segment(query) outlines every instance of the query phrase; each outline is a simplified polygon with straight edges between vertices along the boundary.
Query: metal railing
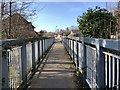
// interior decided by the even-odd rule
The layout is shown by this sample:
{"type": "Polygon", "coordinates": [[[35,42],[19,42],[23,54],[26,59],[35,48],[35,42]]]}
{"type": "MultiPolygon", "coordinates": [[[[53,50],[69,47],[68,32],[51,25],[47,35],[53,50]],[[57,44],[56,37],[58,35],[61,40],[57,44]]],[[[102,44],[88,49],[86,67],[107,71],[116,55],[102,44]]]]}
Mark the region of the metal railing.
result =
{"type": "Polygon", "coordinates": [[[1,75],[2,73],[2,88],[10,88],[12,89],[19,88],[21,84],[25,83],[28,79],[29,80],[33,72],[39,65],[43,60],[44,55],[45,53],[51,46],[54,42],[54,38],[53,37],[49,38],[45,38],[46,37],[42,38],[38,38],[22,39],[10,40],[6,40],[2,41],[2,71],[1,75]]]}
{"type": "Polygon", "coordinates": [[[66,49],[70,55],[76,66],[76,69],[80,71],[83,75],[84,78],[88,84],[90,88],[110,88],[119,89],[120,87],[120,40],[113,40],[105,39],[89,38],[71,37],[63,37],[63,42],[66,49]]]}

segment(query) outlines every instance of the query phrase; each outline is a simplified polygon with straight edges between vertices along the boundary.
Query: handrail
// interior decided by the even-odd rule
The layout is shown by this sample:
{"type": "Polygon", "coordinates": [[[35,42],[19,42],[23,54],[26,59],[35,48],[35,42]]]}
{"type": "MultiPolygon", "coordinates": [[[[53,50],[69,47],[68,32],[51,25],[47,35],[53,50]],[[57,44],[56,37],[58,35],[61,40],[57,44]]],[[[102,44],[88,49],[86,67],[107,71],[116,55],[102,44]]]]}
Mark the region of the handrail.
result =
{"type": "Polygon", "coordinates": [[[10,89],[18,88],[22,85],[29,80],[32,75],[34,70],[38,67],[43,60],[44,56],[48,50],[52,45],[54,42],[54,37],[33,37],[35,38],[19,39],[4,40],[0,41],[1,43],[2,41],[2,88],[12,88],[10,89]]]}
{"type": "Polygon", "coordinates": [[[2,45],[11,46],[15,46],[15,45],[19,46],[23,44],[23,43],[27,43],[31,41],[31,42],[43,39],[55,38],[53,37],[33,37],[35,38],[31,38],[21,39],[13,39],[1,40],[2,44],[2,45]]]}
{"type": "Polygon", "coordinates": [[[76,37],[63,37],[63,42],[66,49],[70,55],[72,59],[76,66],[76,69],[80,71],[83,75],[84,78],[90,87],[91,88],[120,88],[120,67],[120,40],[101,39],[96,38],[92,38],[76,37]]]}

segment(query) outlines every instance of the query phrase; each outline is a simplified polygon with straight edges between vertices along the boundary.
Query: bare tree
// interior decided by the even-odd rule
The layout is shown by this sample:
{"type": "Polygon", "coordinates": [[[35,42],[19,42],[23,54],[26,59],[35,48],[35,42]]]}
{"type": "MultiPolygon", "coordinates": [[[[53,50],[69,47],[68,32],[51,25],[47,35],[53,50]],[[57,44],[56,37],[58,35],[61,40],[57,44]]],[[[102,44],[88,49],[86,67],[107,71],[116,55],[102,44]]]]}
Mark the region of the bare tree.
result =
{"type": "Polygon", "coordinates": [[[117,6],[114,11],[114,15],[116,18],[116,33],[117,39],[120,38],[119,33],[120,35],[120,0],[118,0],[117,5],[115,6],[117,6]]]}
{"type": "Polygon", "coordinates": [[[19,12],[23,17],[27,19],[32,16],[36,15],[36,10],[34,9],[29,9],[29,8],[32,3],[30,2],[22,2],[20,8],[19,7],[19,12]]]}
{"type": "Polygon", "coordinates": [[[14,13],[18,13],[22,15],[23,17],[27,19],[32,16],[36,15],[36,10],[34,9],[30,9],[30,7],[32,4],[32,2],[22,2],[19,0],[19,3],[18,0],[15,1],[17,2],[13,2],[12,0],[9,2],[2,1],[1,4],[3,5],[1,6],[2,10],[1,16],[2,14],[3,19],[8,17],[9,16],[11,15],[9,14],[13,15],[14,13]],[[11,9],[11,14],[10,12],[11,9]]]}
{"type": "MultiPolygon", "coordinates": [[[[35,15],[36,15],[36,10],[34,9],[30,9],[30,7],[32,3],[30,2],[22,2],[19,0],[19,3],[18,0],[16,0],[16,3],[14,0],[14,2],[11,0],[9,2],[5,2],[5,0],[2,0],[1,3],[1,16],[3,21],[7,18],[9,17],[9,23],[7,27],[9,27],[9,29],[7,30],[2,30],[2,32],[5,32],[7,37],[7,38],[11,38],[11,16],[16,13],[18,13],[26,19],[28,19],[35,15]]],[[[14,27],[18,27],[16,26],[14,26],[14,27]]],[[[13,29],[13,25],[12,27],[13,29]]]]}

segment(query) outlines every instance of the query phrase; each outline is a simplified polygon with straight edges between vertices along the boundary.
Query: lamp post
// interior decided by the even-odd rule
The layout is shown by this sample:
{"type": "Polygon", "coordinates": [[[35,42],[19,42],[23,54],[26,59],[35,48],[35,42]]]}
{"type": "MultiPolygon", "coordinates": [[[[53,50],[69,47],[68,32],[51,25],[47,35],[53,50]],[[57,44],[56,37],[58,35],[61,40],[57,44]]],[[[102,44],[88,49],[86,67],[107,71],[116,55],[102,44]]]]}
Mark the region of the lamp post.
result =
{"type": "Polygon", "coordinates": [[[55,36],[57,33],[57,26],[55,26],[55,36]]]}
{"type": "Polygon", "coordinates": [[[55,32],[57,32],[57,26],[55,26],[55,32]]]}

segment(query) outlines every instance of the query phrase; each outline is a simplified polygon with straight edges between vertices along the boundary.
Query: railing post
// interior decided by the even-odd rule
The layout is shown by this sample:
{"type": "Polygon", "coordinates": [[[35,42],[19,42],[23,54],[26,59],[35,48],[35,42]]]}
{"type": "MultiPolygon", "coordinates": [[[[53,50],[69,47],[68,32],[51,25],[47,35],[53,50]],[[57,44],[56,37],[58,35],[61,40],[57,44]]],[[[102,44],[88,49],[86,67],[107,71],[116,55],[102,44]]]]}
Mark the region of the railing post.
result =
{"type": "Polygon", "coordinates": [[[46,50],[46,39],[44,39],[44,54],[46,50]]]}
{"type": "Polygon", "coordinates": [[[40,63],[40,40],[38,40],[38,60],[40,63]]]}
{"type": "Polygon", "coordinates": [[[77,59],[76,64],[76,70],[80,69],[79,68],[79,49],[78,45],[79,47],[78,42],[76,39],[76,51],[77,49],[76,57],[76,61],[77,59]]]}
{"type": "Polygon", "coordinates": [[[7,50],[5,50],[2,56],[3,57],[2,60],[2,88],[9,88],[9,78],[8,80],[9,75],[8,68],[9,68],[8,63],[8,58],[9,56],[7,50]]]}
{"type": "Polygon", "coordinates": [[[66,36],[64,39],[64,44],[66,49],[66,36]]]}
{"type": "Polygon", "coordinates": [[[69,37],[69,55],[71,51],[71,41],[69,37]]]}
{"type": "Polygon", "coordinates": [[[69,52],[69,47],[70,49],[69,42],[69,37],[68,40],[68,54],[69,52]]]}
{"type": "Polygon", "coordinates": [[[48,38],[48,42],[47,40],[48,44],[47,48],[51,47],[50,46],[50,42],[51,40],[53,44],[53,42],[51,38],[50,41],[48,38]]]}
{"type": "Polygon", "coordinates": [[[70,44],[69,53],[71,57],[71,38],[70,40],[70,44]]]}
{"type": "Polygon", "coordinates": [[[43,51],[43,55],[45,52],[45,39],[43,39],[43,48],[44,46],[43,51]]]}
{"type": "Polygon", "coordinates": [[[64,45],[64,38],[66,37],[63,37],[62,42],[64,45]]]}
{"type": "Polygon", "coordinates": [[[82,57],[82,61],[81,59],[82,63],[82,71],[84,79],[88,78],[87,77],[86,74],[87,76],[86,72],[87,74],[87,68],[86,55],[86,48],[84,40],[84,37],[82,37],[82,45],[81,43],[82,49],[81,47],[82,51],[81,55],[82,57]]]}
{"type": "Polygon", "coordinates": [[[47,38],[46,41],[46,50],[47,52],[49,42],[47,38]]]}
{"type": "Polygon", "coordinates": [[[42,61],[43,59],[43,51],[44,53],[43,49],[44,47],[43,42],[43,38],[41,41],[41,46],[42,52],[41,56],[42,54],[42,61]]]}
{"type": "Polygon", "coordinates": [[[73,62],[74,60],[74,40],[72,39],[73,51],[73,62]]]}
{"type": "Polygon", "coordinates": [[[105,58],[102,52],[103,52],[102,49],[101,47],[100,49],[100,39],[97,39],[96,42],[96,62],[97,60],[96,67],[96,73],[97,77],[96,78],[97,88],[105,88],[105,58]]]}
{"type": "Polygon", "coordinates": [[[44,40],[44,54],[46,51],[46,37],[44,40]]]}
{"type": "Polygon", "coordinates": [[[47,38],[46,41],[46,50],[47,52],[49,42],[47,38]]]}
{"type": "Polygon", "coordinates": [[[67,51],[68,51],[67,46],[68,48],[67,43],[67,39],[69,38],[65,37],[64,40],[64,44],[67,51]]]}
{"type": "Polygon", "coordinates": [[[69,46],[68,42],[69,38],[67,38],[67,52],[69,47],[68,44],[69,46]]]}
{"type": "Polygon", "coordinates": [[[27,62],[26,49],[26,44],[25,42],[22,46],[21,53],[21,61],[22,65],[21,63],[22,67],[22,78],[23,82],[26,82],[27,80],[27,62]]]}
{"type": "Polygon", "coordinates": [[[67,39],[66,37],[65,41],[66,51],[67,49],[67,39]]]}
{"type": "Polygon", "coordinates": [[[36,69],[35,68],[35,42],[33,40],[32,45],[32,70],[36,69]]]}
{"type": "Polygon", "coordinates": [[[42,53],[42,38],[40,41],[40,46],[39,44],[40,50],[40,61],[41,63],[42,53]]]}

